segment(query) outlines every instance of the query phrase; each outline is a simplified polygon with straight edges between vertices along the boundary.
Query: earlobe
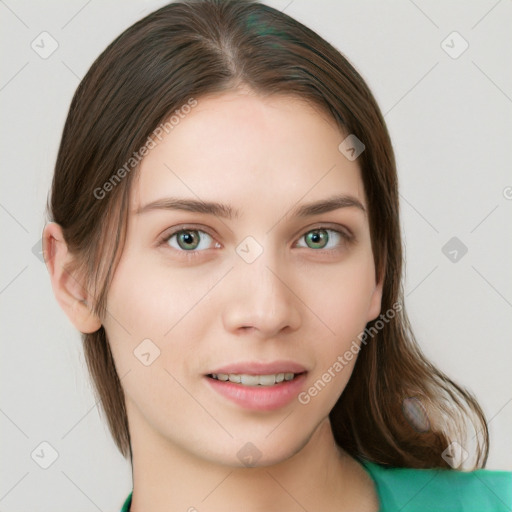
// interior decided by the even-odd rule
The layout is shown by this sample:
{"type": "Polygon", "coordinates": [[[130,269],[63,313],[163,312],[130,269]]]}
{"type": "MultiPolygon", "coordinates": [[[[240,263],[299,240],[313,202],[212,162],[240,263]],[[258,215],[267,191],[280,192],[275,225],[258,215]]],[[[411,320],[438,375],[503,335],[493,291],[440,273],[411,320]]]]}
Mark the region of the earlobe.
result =
{"type": "Polygon", "coordinates": [[[381,309],[382,297],[383,289],[384,275],[382,275],[380,280],[377,284],[372,294],[368,315],[367,322],[374,320],[380,315],[381,309]]]}
{"type": "Polygon", "coordinates": [[[91,333],[97,331],[101,326],[101,321],[92,311],[90,295],[88,296],[78,278],[68,271],[69,264],[73,261],[73,257],[69,251],[60,226],[52,221],[45,226],[43,233],[43,254],[50,278],[54,294],[60,306],[77,329],[84,333],[91,333]]]}

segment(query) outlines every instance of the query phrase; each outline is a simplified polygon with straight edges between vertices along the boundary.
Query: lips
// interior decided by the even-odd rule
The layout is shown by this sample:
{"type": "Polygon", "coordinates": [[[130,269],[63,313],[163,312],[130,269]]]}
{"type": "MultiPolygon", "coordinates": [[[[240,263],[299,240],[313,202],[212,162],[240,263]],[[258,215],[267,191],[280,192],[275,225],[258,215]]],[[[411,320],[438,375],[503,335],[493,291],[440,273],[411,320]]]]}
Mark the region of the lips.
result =
{"type": "MultiPolygon", "coordinates": [[[[225,374],[215,374],[217,378],[210,374],[205,375],[204,381],[208,387],[224,400],[233,404],[242,409],[257,411],[271,411],[279,409],[288,405],[296,399],[298,395],[304,388],[307,377],[307,371],[297,373],[289,372],[274,374],[248,374],[237,374],[233,373],[225,374]],[[277,380],[278,377],[283,377],[283,380],[277,380]]],[[[285,366],[280,363],[276,365],[257,365],[257,370],[253,364],[226,366],[218,370],[226,371],[235,368],[239,371],[263,372],[276,371],[269,368],[286,369],[302,369],[300,365],[294,366],[287,362],[285,366]]]]}
{"type": "Polygon", "coordinates": [[[270,411],[279,409],[292,402],[303,388],[308,372],[302,364],[287,360],[278,360],[267,363],[255,362],[243,362],[230,364],[216,368],[209,373],[205,375],[205,381],[209,388],[225,399],[243,409],[258,411],[270,411]]]}
{"type": "Polygon", "coordinates": [[[235,374],[258,375],[265,375],[285,373],[291,373],[298,374],[306,372],[306,368],[298,363],[291,361],[275,361],[269,363],[247,362],[235,363],[216,368],[207,374],[205,375],[218,374],[235,374]]]}

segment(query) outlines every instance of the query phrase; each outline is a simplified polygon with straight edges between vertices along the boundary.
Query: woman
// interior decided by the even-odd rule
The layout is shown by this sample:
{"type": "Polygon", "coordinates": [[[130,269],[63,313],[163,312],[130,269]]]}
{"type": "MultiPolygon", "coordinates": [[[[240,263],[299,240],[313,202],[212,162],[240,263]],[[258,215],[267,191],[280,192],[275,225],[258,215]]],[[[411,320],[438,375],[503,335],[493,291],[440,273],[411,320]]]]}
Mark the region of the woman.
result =
{"type": "Polygon", "coordinates": [[[396,167],[388,131],[374,97],[359,74],[338,51],[308,28],[273,8],[251,1],[208,0],[170,3],[127,29],[95,61],[74,95],[62,137],[49,204],[50,221],[44,232],[44,253],[56,298],[77,329],[82,332],[87,363],[115,442],[132,464],[133,489],[122,510],[323,510],[344,511],[509,510],[512,502],[511,472],[484,470],[488,452],[488,434],[484,414],[474,397],[433,366],[420,351],[406,317],[401,286],[402,259],[396,167]],[[466,436],[468,420],[479,435],[474,453],[466,436]]]}

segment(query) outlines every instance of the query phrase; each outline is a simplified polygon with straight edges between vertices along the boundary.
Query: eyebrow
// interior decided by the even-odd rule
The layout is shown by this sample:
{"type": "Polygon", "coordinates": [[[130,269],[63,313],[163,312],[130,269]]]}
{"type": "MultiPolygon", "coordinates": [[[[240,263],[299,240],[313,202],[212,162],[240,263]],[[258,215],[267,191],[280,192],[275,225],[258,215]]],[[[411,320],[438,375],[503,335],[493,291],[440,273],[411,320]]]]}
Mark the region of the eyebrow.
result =
{"type": "MultiPolygon", "coordinates": [[[[216,202],[174,197],[167,197],[149,203],[135,210],[136,215],[151,211],[158,210],[180,210],[212,215],[228,219],[238,218],[240,213],[238,210],[234,209],[228,205],[216,202]]],[[[339,209],[344,208],[354,207],[366,213],[366,209],[358,199],[350,195],[336,195],[325,199],[319,200],[306,204],[298,206],[291,211],[291,216],[301,217],[306,217],[325,213],[339,209]]]]}

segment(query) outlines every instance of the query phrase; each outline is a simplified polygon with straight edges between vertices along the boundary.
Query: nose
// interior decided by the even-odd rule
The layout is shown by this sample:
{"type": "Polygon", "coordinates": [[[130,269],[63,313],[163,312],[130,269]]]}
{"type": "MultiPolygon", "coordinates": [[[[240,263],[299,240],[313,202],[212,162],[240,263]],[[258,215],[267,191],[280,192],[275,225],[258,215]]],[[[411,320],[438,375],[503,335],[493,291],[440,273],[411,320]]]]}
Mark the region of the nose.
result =
{"type": "Polygon", "coordinates": [[[300,306],[302,303],[295,288],[299,284],[293,282],[293,275],[289,269],[285,272],[283,262],[272,255],[270,250],[265,250],[253,263],[248,263],[237,257],[234,270],[230,274],[230,282],[227,300],[224,305],[223,321],[225,329],[231,332],[245,331],[263,339],[267,339],[278,336],[280,332],[297,330],[301,324],[300,306]]]}

